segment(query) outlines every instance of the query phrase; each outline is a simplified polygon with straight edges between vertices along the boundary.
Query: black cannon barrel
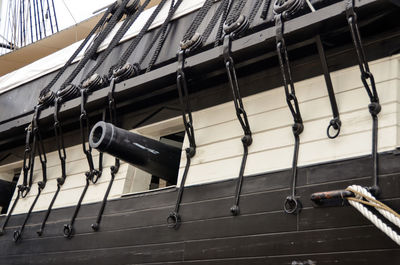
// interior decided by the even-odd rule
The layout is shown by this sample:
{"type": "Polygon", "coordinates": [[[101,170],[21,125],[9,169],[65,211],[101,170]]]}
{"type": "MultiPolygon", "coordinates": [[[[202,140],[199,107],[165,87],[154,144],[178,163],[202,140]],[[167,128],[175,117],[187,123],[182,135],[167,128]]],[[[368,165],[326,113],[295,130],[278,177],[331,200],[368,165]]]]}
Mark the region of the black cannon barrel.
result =
{"type": "Polygon", "coordinates": [[[163,179],[167,180],[169,183],[176,184],[176,181],[179,167],[181,151],[180,149],[175,147],[117,127],[110,123],[100,121],[95,124],[90,133],[89,139],[89,143],[91,147],[100,151],[107,153],[131,164],[138,168],[163,179]]]}

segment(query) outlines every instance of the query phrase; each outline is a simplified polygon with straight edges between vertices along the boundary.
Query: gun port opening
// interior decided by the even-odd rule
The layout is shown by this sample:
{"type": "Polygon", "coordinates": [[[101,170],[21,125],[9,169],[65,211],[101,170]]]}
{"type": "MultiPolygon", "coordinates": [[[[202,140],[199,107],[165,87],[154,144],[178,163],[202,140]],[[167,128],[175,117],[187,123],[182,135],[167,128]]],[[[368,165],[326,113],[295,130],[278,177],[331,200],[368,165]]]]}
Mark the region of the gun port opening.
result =
{"type": "Polygon", "coordinates": [[[16,186],[19,177],[21,172],[21,168],[15,168],[8,172],[4,172],[0,173],[0,214],[6,214],[8,211],[16,186]]]}

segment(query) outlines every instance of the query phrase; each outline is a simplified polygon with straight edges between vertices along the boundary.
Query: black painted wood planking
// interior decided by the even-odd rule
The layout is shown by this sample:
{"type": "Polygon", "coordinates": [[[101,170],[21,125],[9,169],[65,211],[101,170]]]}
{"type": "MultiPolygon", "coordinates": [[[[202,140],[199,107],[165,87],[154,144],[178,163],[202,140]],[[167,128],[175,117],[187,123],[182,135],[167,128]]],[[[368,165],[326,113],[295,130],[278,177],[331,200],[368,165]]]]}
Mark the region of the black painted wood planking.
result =
{"type": "MultiPolygon", "coordinates": [[[[246,177],[242,199],[242,216],[231,217],[228,210],[233,194],[234,181],[228,181],[189,187],[182,208],[183,224],[179,231],[169,230],[165,223],[165,216],[172,209],[175,197],[175,189],[132,196],[110,201],[100,231],[96,233],[91,232],[90,225],[95,217],[97,204],[83,205],[81,216],[76,221],[77,235],[71,240],[65,240],[62,235],[62,223],[67,219],[70,208],[57,209],[42,238],[36,237],[35,232],[40,223],[42,213],[34,213],[23,240],[17,247],[12,241],[9,233],[0,238],[0,264],[97,264],[134,264],[163,262],[159,264],[185,264],[184,260],[196,264],[242,264],[250,264],[261,261],[265,264],[283,264],[308,258],[316,260],[322,264],[329,264],[334,260],[340,260],[344,264],[362,264],[363,259],[352,253],[367,253],[371,260],[387,260],[384,253],[393,253],[392,259],[400,257],[395,244],[351,207],[313,208],[308,198],[311,193],[320,190],[342,188],[354,183],[365,185],[371,179],[358,170],[352,170],[353,166],[362,168],[369,166],[369,156],[310,166],[301,168],[301,179],[298,192],[303,198],[305,208],[298,217],[284,214],[280,203],[288,190],[286,178],[291,172],[287,170],[246,177]],[[338,166],[347,172],[329,182],[328,176],[322,184],[315,174],[316,183],[307,183],[306,179],[311,174],[333,172],[338,166]]],[[[388,152],[380,155],[380,164],[384,173],[380,178],[382,189],[382,200],[395,209],[400,209],[399,181],[400,164],[396,163],[398,157],[388,152]]],[[[18,222],[22,215],[12,216],[18,222]]]]}

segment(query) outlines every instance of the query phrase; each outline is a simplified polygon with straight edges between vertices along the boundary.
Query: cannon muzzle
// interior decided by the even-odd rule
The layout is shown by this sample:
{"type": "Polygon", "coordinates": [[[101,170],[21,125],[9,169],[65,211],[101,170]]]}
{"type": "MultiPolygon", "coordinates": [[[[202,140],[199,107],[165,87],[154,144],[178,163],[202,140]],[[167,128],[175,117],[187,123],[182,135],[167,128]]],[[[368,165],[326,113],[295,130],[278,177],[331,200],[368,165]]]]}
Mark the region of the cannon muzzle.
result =
{"type": "Polygon", "coordinates": [[[169,183],[176,184],[176,181],[179,167],[181,151],[179,148],[175,147],[117,127],[112,124],[101,121],[95,124],[90,133],[89,139],[89,143],[91,147],[100,151],[107,153],[131,164],[138,168],[163,179],[167,180],[169,183]]]}

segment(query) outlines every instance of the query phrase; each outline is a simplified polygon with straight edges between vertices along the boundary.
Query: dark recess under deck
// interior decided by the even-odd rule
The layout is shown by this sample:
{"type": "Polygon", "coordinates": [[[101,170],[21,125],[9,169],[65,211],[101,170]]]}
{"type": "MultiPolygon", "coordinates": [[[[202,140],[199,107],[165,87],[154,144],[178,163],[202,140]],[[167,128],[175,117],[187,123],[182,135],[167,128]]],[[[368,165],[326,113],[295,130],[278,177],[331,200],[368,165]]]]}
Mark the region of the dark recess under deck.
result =
{"type": "MultiPolygon", "coordinates": [[[[16,245],[12,240],[12,234],[16,227],[21,224],[25,215],[17,215],[12,217],[5,235],[0,238],[0,265],[29,264],[72,264],[76,265],[91,264],[99,265],[120,264],[290,264],[294,261],[312,260],[320,264],[346,264],[351,265],[372,264],[400,264],[400,248],[352,207],[313,208],[309,197],[312,192],[346,188],[350,184],[370,185],[371,161],[369,156],[351,159],[299,168],[298,192],[304,208],[298,216],[285,214],[282,209],[282,202],[289,192],[288,185],[291,170],[287,170],[245,177],[241,199],[241,214],[235,218],[231,216],[229,210],[233,200],[235,181],[233,180],[190,187],[186,189],[181,210],[183,222],[179,230],[169,229],[166,224],[166,217],[173,208],[177,194],[175,188],[125,197],[108,202],[99,232],[92,232],[90,224],[94,222],[100,203],[83,205],[75,225],[76,233],[72,239],[65,239],[62,234],[63,224],[67,222],[73,210],[72,207],[53,210],[43,236],[39,238],[36,233],[45,212],[38,212],[33,214],[23,236],[23,240],[16,245]]],[[[396,211],[400,210],[400,168],[399,157],[396,151],[380,154],[380,185],[382,189],[380,199],[396,211]]]]}

